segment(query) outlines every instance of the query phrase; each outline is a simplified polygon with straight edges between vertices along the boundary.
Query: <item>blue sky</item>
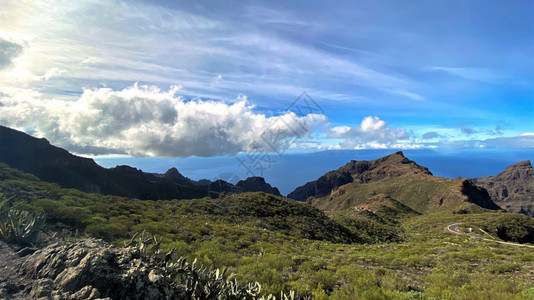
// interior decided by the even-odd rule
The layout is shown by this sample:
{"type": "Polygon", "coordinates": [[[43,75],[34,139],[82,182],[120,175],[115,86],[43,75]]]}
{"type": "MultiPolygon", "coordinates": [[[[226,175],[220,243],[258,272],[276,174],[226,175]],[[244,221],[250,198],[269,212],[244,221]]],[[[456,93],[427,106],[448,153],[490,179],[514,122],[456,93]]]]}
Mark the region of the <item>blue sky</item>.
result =
{"type": "Polygon", "coordinates": [[[231,156],[248,152],[309,152],[338,149],[431,149],[439,151],[479,149],[534,149],[534,1],[352,1],[348,3],[271,1],[18,1],[4,0],[0,12],[0,124],[23,130],[79,154],[88,156],[163,157],[208,157],[231,156]],[[288,108],[305,90],[316,111],[298,111],[288,108]],[[278,137],[275,142],[266,142],[266,135],[278,137]]]}

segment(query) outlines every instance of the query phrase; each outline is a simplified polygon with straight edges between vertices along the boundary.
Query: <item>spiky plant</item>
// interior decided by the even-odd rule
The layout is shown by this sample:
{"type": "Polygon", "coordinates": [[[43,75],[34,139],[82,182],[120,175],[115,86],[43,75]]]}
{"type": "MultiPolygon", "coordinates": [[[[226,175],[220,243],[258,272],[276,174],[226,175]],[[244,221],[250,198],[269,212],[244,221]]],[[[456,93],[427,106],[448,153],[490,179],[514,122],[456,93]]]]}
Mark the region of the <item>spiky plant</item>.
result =
{"type": "Polygon", "coordinates": [[[25,246],[34,245],[36,241],[38,234],[45,225],[46,218],[43,213],[33,213],[21,208],[18,204],[12,205],[12,198],[7,198],[0,194],[0,237],[7,242],[13,242],[25,246]]]}
{"type": "MultiPolygon", "coordinates": [[[[167,277],[172,279],[176,282],[178,287],[185,292],[184,298],[193,299],[234,299],[245,300],[252,299],[277,300],[277,297],[272,295],[264,296],[260,296],[261,290],[261,286],[258,282],[254,282],[243,285],[226,275],[228,269],[224,268],[220,269],[211,267],[207,268],[197,264],[196,260],[191,263],[187,262],[186,258],[177,256],[175,249],[170,250],[161,258],[157,258],[161,253],[159,248],[160,240],[144,232],[136,239],[139,234],[135,234],[131,240],[124,245],[127,246],[133,246],[137,248],[142,258],[150,261],[161,267],[167,277]]],[[[279,299],[285,300],[309,299],[305,297],[299,297],[292,291],[288,293],[282,293],[279,299]]]]}

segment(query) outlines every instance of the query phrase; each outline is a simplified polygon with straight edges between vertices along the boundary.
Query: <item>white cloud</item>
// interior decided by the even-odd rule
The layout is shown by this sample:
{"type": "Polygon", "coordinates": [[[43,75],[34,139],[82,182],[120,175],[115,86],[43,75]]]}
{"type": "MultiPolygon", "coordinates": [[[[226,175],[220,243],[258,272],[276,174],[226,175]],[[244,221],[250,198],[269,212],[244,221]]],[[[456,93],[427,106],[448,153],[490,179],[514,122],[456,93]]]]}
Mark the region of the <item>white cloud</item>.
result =
{"type": "Polygon", "coordinates": [[[54,67],[47,70],[43,74],[38,75],[31,71],[31,63],[29,57],[34,50],[31,46],[31,43],[24,39],[23,35],[11,34],[0,32],[0,84],[9,85],[26,85],[32,82],[47,80],[60,75],[66,72],[66,70],[54,67]]]}
{"type": "Polygon", "coordinates": [[[376,116],[368,116],[363,119],[358,127],[352,127],[344,126],[334,127],[329,130],[328,137],[346,139],[343,143],[353,145],[365,145],[374,142],[381,144],[388,145],[396,143],[399,140],[405,140],[409,138],[409,134],[405,129],[388,128],[388,123],[376,116]]]}
{"type": "Polygon", "coordinates": [[[305,137],[319,124],[327,120],[324,116],[311,114],[299,117],[292,113],[271,117],[256,113],[243,96],[232,104],[197,99],[188,101],[178,94],[181,88],[174,86],[165,92],[154,86],[140,86],[136,84],[130,87],[118,91],[107,88],[85,89],[77,101],[45,99],[37,92],[27,89],[0,88],[0,122],[5,125],[20,128],[30,127],[53,143],[81,154],[107,154],[111,153],[141,156],[205,156],[230,155],[259,148],[268,151],[272,151],[269,147],[288,147],[287,140],[305,137]],[[277,139],[266,145],[265,141],[266,132],[277,135],[277,139]]]}

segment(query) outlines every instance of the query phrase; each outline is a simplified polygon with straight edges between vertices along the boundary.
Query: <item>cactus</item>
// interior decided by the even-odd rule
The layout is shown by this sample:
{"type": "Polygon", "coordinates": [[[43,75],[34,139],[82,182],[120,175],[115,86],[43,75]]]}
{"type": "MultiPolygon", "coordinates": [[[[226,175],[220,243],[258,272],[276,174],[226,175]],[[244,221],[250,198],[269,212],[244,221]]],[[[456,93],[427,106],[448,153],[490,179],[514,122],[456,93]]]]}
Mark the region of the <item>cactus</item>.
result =
{"type": "Polygon", "coordinates": [[[23,245],[34,245],[37,238],[38,234],[45,224],[46,218],[43,213],[32,213],[25,210],[16,205],[9,206],[12,198],[7,198],[0,196],[1,201],[0,202],[0,237],[8,242],[14,242],[23,245]]]}
{"type": "MultiPolygon", "coordinates": [[[[261,290],[261,285],[257,282],[253,282],[243,285],[227,276],[227,268],[222,269],[211,267],[207,268],[197,264],[196,259],[191,263],[187,262],[186,258],[177,256],[175,248],[165,254],[163,258],[157,258],[160,253],[159,244],[162,241],[150,236],[144,231],[136,241],[137,233],[134,236],[125,246],[134,246],[138,249],[142,259],[146,259],[161,267],[165,276],[174,280],[177,284],[185,293],[184,297],[191,299],[242,299],[246,300],[251,299],[276,300],[278,298],[272,295],[264,296],[260,296],[261,290]]],[[[282,293],[279,298],[285,300],[308,299],[296,295],[294,290],[286,294],[282,293]]]]}

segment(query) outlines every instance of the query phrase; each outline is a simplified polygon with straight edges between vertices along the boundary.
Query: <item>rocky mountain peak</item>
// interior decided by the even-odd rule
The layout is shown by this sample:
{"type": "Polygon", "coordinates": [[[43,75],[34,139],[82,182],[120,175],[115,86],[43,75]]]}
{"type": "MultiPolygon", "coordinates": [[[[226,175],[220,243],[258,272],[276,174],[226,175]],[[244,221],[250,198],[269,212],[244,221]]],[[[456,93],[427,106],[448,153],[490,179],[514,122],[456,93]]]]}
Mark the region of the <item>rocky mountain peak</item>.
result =
{"type": "Polygon", "coordinates": [[[401,151],[373,160],[365,161],[353,160],[336,170],[330,171],[317,179],[316,181],[310,182],[296,189],[288,195],[289,198],[304,201],[310,196],[319,197],[327,195],[332,191],[343,185],[353,182],[360,183],[365,183],[374,182],[407,174],[433,175],[427,168],[419,165],[413,161],[405,157],[403,152],[401,151]]]}
{"type": "MultiPolygon", "coordinates": [[[[530,171],[532,172],[534,170],[533,168],[530,160],[525,160],[511,165],[506,168],[503,173],[515,172],[517,171],[521,172],[522,171],[526,171],[526,172],[530,171]]],[[[534,173],[527,173],[527,175],[531,176],[534,175],[534,173]]]]}
{"type": "Polygon", "coordinates": [[[185,179],[185,177],[176,169],[178,168],[173,167],[169,169],[163,174],[164,179],[165,178],[172,179],[185,179]]]}
{"type": "Polygon", "coordinates": [[[123,174],[137,175],[141,175],[142,173],[142,171],[136,168],[130,166],[124,165],[118,165],[112,169],[123,174]]]}
{"type": "Polygon", "coordinates": [[[247,179],[239,181],[236,185],[237,187],[241,188],[243,192],[256,191],[260,191],[272,194],[279,196],[281,196],[280,192],[279,192],[278,188],[274,187],[273,187],[268,183],[267,183],[263,177],[254,176],[252,177],[248,177],[247,179]]]}
{"type": "Polygon", "coordinates": [[[522,213],[527,215],[534,216],[534,170],[530,160],[524,160],[506,167],[504,171],[496,175],[477,178],[472,179],[476,184],[488,190],[490,196],[497,204],[508,211],[522,213]]]}

